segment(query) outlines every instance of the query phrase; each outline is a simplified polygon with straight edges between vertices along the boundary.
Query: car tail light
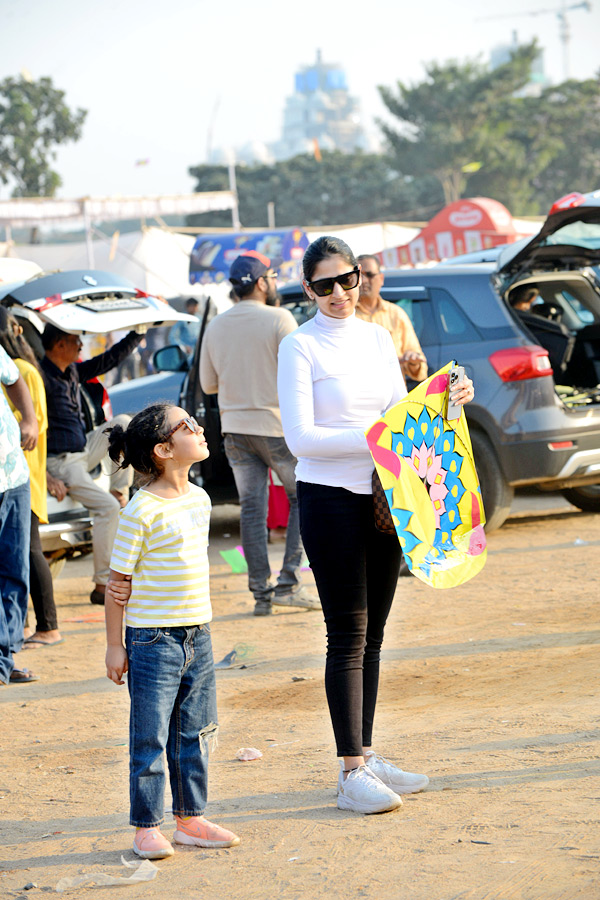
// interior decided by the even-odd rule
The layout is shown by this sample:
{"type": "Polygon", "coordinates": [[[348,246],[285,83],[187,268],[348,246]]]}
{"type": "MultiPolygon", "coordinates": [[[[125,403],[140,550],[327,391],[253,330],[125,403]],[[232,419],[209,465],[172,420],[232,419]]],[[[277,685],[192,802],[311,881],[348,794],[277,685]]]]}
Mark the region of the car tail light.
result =
{"type": "Polygon", "coordinates": [[[550,450],[555,451],[565,449],[571,449],[575,446],[575,442],[571,440],[565,441],[558,441],[549,443],[548,446],[550,450]]]}
{"type": "Polygon", "coordinates": [[[494,352],[489,358],[490,363],[503,382],[511,382],[552,375],[553,373],[547,350],[538,346],[527,345],[518,347],[508,348],[494,352]]]}
{"type": "Polygon", "coordinates": [[[587,197],[579,192],[573,192],[562,197],[553,204],[548,214],[550,216],[565,209],[575,208],[583,204],[586,198],[587,197]]]}
{"type": "Polygon", "coordinates": [[[102,401],[102,407],[105,417],[106,421],[109,422],[113,417],[113,413],[112,406],[109,395],[103,386],[102,401]]]}

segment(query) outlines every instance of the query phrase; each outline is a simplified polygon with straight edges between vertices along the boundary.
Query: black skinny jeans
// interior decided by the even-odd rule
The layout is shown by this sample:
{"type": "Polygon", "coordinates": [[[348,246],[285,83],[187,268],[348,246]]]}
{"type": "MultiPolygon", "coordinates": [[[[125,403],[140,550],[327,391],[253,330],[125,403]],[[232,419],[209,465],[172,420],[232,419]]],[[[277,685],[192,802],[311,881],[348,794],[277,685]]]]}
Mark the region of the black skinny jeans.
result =
{"type": "Polygon", "coordinates": [[[326,692],[339,756],[363,756],[363,747],[370,747],[379,680],[380,653],[385,625],[397,585],[402,550],[396,536],[379,533],[374,525],[372,496],[353,493],[343,488],[298,482],[297,489],[302,540],[314,575],[327,627],[326,692]]]}
{"type": "Polygon", "coordinates": [[[31,519],[30,568],[30,592],[36,618],[36,631],[50,631],[58,628],[57,613],[54,598],[52,575],[47,561],[43,553],[39,532],[39,519],[32,511],[31,519]]]}

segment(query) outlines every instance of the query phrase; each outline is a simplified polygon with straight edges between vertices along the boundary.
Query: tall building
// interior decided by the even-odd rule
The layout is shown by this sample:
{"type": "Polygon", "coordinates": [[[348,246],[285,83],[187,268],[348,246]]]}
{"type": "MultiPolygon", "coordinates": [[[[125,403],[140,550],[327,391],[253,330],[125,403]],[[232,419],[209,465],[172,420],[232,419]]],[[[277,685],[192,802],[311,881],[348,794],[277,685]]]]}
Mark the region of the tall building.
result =
{"type": "MultiPolygon", "coordinates": [[[[539,96],[542,90],[551,83],[545,73],[544,62],[544,50],[540,48],[532,64],[530,78],[528,84],[517,93],[517,96],[539,96]]],[[[494,69],[506,63],[510,60],[511,52],[515,51],[519,45],[518,36],[517,32],[513,30],[512,34],[511,43],[501,44],[494,46],[490,52],[490,67],[494,69]]]]}
{"type": "Polygon", "coordinates": [[[361,123],[359,100],[349,95],[345,73],[340,65],[324,63],[318,50],[315,64],[303,67],[295,76],[295,92],[286,101],[281,141],[273,148],[277,159],[285,159],[301,153],[313,152],[318,144],[319,150],[340,150],[344,152],[352,152],[359,148],[366,149],[368,145],[361,123]]]}

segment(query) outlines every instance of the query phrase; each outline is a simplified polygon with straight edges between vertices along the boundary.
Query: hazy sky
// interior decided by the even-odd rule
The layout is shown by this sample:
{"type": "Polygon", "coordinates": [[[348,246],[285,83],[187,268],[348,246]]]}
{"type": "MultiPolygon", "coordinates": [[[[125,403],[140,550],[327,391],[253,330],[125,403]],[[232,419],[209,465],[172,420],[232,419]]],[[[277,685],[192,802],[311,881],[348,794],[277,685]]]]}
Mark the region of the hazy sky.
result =
{"type": "MultiPolygon", "coordinates": [[[[523,43],[536,35],[545,52],[545,69],[552,81],[562,81],[563,63],[557,13],[523,15],[521,11],[559,8],[562,0],[467,0],[412,2],[397,0],[286,3],[267,0],[101,0],[0,0],[0,78],[28,70],[34,78],[51,76],[56,86],[66,91],[67,103],[89,109],[82,140],[60,150],[56,164],[64,183],[58,196],[189,192],[195,185],[186,168],[205,161],[212,119],[212,147],[240,145],[252,140],[273,141],[280,136],[285,98],[292,93],[296,69],[313,62],[319,47],[324,61],[341,64],[346,70],[350,92],[361,100],[364,125],[374,132],[373,118],[384,114],[375,86],[423,80],[423,62],[482,56],[486,61],[494,44],[510,43],[513,30],[523,43]],[[135,167],[135,161],[148,158],[150,165],[135,167]],[[505,17],[480,20],[494,14],[505,17]]],[[[600,67],[600,0],[592,0],[592,11],[577,9],[569,11],[571,77],[592,77],[600,67]]],[[[0,199],[9,195],[0,185],[0,199]]]]}

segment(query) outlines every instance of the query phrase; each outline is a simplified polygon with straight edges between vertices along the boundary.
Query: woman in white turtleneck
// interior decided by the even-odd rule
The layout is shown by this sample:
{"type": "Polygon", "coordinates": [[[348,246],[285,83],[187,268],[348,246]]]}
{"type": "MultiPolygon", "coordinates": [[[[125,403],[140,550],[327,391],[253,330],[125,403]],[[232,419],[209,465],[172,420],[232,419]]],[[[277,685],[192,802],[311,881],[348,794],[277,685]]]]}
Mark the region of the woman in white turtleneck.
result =
{"type": "MultiPolygon", "coordinates": [[[[400,794],[418,792],[428,784],[428,777],[403,771],[372,751],[372,728],[378,688],[380,651],[386,622],[397,583],[401,554],[398,538],[375,530],[372,494],[373,465],[364,432],[377,419],[407,393],[391,336],[383,327],[357,319],[354,312],[359,297],[360,268],[350,248],[338,238],[322,237],[308,247],[303,262],[305,292],[319,305],[315,317],[284,338],[279,347],[278,389],[284,434],[290,450],[298,459],[296,474],[301,533],[323,608],[328,637],[325,685],[340,764],[337,807],[364,813],[385,812],[401,805],[400,794]]],[[[472,398],[472,383],[466,378],[454,398],[462,404],[472,398]]]]}

